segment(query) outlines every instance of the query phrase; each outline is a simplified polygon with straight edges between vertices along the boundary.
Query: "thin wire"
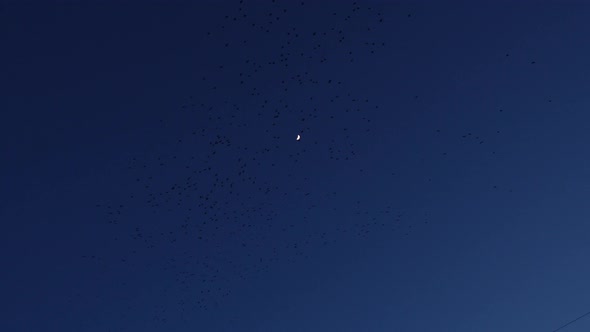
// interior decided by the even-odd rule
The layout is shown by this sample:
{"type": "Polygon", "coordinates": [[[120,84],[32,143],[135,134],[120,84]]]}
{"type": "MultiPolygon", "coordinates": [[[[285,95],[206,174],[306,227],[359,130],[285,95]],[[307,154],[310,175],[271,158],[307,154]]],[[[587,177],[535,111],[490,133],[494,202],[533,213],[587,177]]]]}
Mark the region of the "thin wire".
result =
{"type": "Polygon", "coordinates": [[[590,315],[590,312],[588,312],[584,314],[560,327],[555,330],[551,331],[554,332],[558,331],[575,322],[585,317],[586,316],[590,315]]]}

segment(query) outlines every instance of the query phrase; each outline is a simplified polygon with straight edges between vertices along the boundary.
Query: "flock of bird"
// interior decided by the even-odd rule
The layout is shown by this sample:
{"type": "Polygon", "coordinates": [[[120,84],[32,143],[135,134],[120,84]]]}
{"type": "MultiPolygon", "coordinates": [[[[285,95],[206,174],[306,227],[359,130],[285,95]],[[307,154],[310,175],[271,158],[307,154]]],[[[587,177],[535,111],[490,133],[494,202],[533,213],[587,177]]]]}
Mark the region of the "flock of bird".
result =
{"type": "MultiPolygon", "coordinates": [[[[345,237],[365,238],[373,232],[391,231],[406,237],[415,227],[401,207],[390,205],[375,207],[368,195],[355,195],[341,190],[339,184],[324,180],[339,169],[353,170],[360,178],[364,171],[359,155],[365,147],[358,144],[374,134],[376,117],[382,110],[368,98],[348,90],[345,72],[350,64],[361,65],[386,46],[380,27],[386,18],[377,10],[358,2],[334,4],[323,19],[313,20],[315,26],[292,24],[291,8],[296,4],[278,4],[273,0],[265,5],[246,5],[242,0],[222,18],[217,29],[202,32],[204,47],[225,50],[228,59],[212,65],[216,70],[214,77],[197,77],[203,89],[189,97],[174,111],[166,111],[159,125],[163,132],[176,134],[160,146],[145,149],[130,158],[127,168],[131,184],[121,189],[129,192],[125,201],[112,202],[107,198],[95,205],[102,211],[116,241],[130,243],[133,249],[121,257],[121,264],[140,264],[136,258],[146,253],[175,252],[157,267],[163,273],[168,273],[188,296],[178,300],[179,310],[209,310],[232,293],[227,280],[234,278],[245,279],[268,270],[274,263],[304,260],[311,252],[345,237]],[[335,220],[329,216],[336,213],[349,216],[347,220],[335,220]],[[260,40],[265,40],[263,49],[250,46],[260,40]]],[[[463,133],[461,139],[481,145],[487,140],[473,133],[463,133]]],[[[82,258],[93,261],[100,259],[98,253],[88,253],[82,258]]],[[[163,308],[154,319],[165,323],[166,314],[163,308]]],[[[408,12],[401,19],[414,20],[408,12]]],[[[296,6],[309,6],[302,2],[296,6]]]]}

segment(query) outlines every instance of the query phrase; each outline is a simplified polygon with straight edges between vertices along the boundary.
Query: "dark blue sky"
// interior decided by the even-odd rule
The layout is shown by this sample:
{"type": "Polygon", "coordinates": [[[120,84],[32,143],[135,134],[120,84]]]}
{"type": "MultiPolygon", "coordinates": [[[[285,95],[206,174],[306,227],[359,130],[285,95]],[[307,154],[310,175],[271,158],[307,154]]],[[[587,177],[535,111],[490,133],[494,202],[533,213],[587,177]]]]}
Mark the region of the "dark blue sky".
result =
{"type": "MultiPolygon", "coordinates": [[[[0,5],[0,115],[0,183],[2,331],[455,331],[551,331],[590,310],[590,240],[590,157],[587,146],[590,141],[590,5],[552,2],[456,5],[418,2],[266,1],[144,3],[107,1],[10,4],[0,5]]],[[[589,331],[590,318],[563,328],[566,332],[589,331]]]]}

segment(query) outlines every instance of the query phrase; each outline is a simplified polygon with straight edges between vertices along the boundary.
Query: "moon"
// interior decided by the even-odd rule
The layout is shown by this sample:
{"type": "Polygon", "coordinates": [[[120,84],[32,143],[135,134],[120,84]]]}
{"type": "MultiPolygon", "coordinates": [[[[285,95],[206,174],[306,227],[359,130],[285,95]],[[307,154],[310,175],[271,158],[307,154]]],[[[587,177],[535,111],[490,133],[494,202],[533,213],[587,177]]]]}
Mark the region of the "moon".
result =
{"type": "Polygon", "coordinates": [[[301,138],[301,136],[299,135],[297,135],[296,139],[298,142],[301,138]]]}

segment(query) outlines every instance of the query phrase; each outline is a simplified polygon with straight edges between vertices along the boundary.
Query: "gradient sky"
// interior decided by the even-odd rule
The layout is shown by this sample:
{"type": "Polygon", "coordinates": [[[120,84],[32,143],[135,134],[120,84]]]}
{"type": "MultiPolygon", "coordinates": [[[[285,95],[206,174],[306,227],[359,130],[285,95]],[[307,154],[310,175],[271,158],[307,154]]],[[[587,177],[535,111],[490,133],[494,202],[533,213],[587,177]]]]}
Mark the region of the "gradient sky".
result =
{"type": "MultiPolygon", "coordinates": [[[[549,332],[590,310],[590,203],[590,45],[590,5],[552,2],[484,4],[408,2],[244,1],[150,3],[111,1],[8,2],[0,6],[0,123],[1,331],[307,331],[549,332]]],[[[569,332],[590,331],[589,317],[561,330],[569,332]]]]}

